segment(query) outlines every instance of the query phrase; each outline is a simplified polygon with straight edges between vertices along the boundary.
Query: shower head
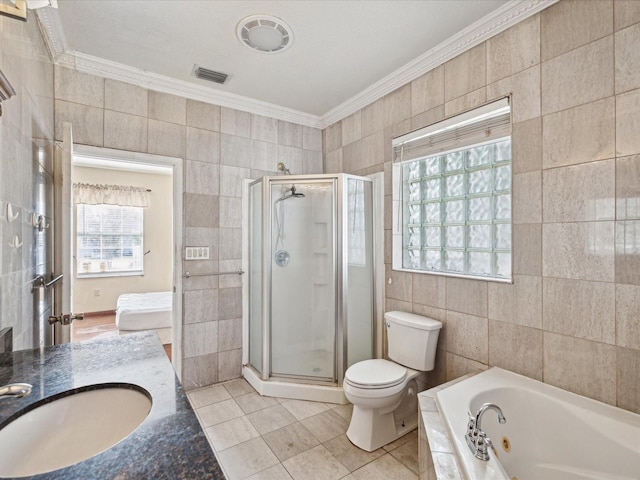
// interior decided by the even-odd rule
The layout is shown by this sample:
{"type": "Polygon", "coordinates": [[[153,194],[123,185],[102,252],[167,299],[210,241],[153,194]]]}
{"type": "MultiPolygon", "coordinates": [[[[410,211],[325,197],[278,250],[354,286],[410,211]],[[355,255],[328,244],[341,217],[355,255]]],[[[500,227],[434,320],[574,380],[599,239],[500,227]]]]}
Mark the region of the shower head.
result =
{"type": "Polygon", "coordinates": [[[300,198],[305,197],[305,194],[297,193],[299,194],[292,194],[286,195],[280,198],[275,203],[287,200],[293,198],[300,198]]]}
{"type": "Polygon", "coordinates": [[[305,197],[305,194],[303,193],[297,192],[296,189],[295,185],[292,185],[291,190],[291,197],[296,197],[300,198],[305,197]]]}
{"type": "Polygon", "coordinates": [[[293,184],[291,188],[286,190],[283,196],[278,199],[277,201],[282,201],[286,200],[290,198],[304,198],[306,195],[303,193],[295,191],[297,190],[295,186],[293,184]]]}

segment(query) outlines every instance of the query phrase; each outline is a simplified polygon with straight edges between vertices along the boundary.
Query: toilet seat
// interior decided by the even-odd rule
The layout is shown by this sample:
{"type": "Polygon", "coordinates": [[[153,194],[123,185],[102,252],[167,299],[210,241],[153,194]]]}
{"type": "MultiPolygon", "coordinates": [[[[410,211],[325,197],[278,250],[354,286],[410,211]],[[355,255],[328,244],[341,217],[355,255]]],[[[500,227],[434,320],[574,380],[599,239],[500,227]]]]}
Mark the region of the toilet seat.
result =
{"type": "Polygon", "coordinates": [[[399,364],[383,359],[372,359],[362,361],[355,364],[348,368],[345,374],[345,382],[356,388],[363,389],[387,389],[404,383],[407,377],[407,369],[399,364]]]}

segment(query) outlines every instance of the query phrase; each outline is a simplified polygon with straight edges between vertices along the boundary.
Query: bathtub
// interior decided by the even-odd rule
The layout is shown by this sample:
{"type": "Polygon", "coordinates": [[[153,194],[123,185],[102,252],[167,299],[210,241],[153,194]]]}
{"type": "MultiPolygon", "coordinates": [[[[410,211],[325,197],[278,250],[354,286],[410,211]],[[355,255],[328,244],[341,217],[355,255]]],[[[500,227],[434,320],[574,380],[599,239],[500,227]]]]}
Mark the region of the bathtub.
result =
{"type": "Polygon", "coordinates": [[[571,393],[529,378],[495,367],[436,392],[436,403],[454,451],[461,474],[468,479],[572,480],[585,479],[629,480],[640,479],[640,415],[571,393]],[[465,438],[469,411],[474,414],[483,403],[496,403],[508,421],[499,425],[495,411],[488,411],[483,415],[481,426],[493,443],[497,452],[490,451],[490,460],[485,462],[475,458],[466,443],[465,438]]]}

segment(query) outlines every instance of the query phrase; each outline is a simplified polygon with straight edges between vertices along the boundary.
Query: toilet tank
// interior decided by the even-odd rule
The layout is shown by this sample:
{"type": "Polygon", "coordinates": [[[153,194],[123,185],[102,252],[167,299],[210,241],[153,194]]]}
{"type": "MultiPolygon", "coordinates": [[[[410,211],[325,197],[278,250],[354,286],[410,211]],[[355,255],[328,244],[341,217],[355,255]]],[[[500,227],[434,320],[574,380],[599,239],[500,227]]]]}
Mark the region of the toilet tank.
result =
{"type": "Polygon", "coordinates": [[[388,348],[388,355],[391,360],[410,368],[421,371],[431,371],[434,367],[437,342],[442,323],[430,318],[406,312],[393,311],[385,313],[385,325],[387,330],[388,348]]]}

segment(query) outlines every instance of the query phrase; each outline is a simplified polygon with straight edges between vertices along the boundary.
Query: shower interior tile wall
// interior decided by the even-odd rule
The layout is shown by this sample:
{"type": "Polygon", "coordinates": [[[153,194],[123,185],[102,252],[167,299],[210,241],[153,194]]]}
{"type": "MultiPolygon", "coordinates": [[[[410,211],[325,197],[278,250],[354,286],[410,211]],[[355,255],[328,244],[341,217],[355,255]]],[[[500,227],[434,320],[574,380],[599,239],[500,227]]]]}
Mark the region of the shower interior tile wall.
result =
{"type": "MultiPolygon", "coordinates": [[[[278,174],[277,163],[282,160],[293,174],[322,173],[322,136],[320,130],[153,91],[55,66],[56,138],[60,139],[62,122],[69,121],[74,125],[74,143],[184,158],[184,245],[209,246],[209,260],[184,261],[183,269],[194,273],[240,270],[242,255],[242,188],[244,179],[278,174]]],[[[241,375],[242,347],[242,279],[236,275],[194,277],[185,279],[183,285],[183,336],[184,354],[182,380],[187,389],[236,378],[241,375]]]]}
{"type": "Polygon", "coordinates": [[[0,68],[16,90],[16,96],[2,103],[0,122],[0,330],[12,327],[14,350],[40,346],[45,339],[38,336],[39,329],[34,327],[38,322],[45,326],[51,312],[52,296],[41,287],[31,293],[31,280],[37,275],[50,274],[52,270],[52,257],[48,249],[51,244],[53,205],[53,68],[36,22],[26,23],[0,16],[0,68]],[[32,226],[32,218],[44,217],[44,224],[51,226],[42,232],[32,226]]]}
{"type": "Polygon", "coordinates": [[[397,309],[432,316],[445,324],[440,339],[435,370],[428,375],[432,385],[496,365],[635,412],[640,412],[640,272],[640,136],[640,49],[640,1],[589,1],[564,0],[440,66],[323,131],[326,171],[360,174],[385,171],[386,216],[391,212],[391,138],[502,96],[512,93],[513,131],[513,285],[406,273],[391,270],[391,223],[385,222],[386,288],[386,311],[397,309]],[[382,136],[384,159],[371,152],[382,136]]]}

